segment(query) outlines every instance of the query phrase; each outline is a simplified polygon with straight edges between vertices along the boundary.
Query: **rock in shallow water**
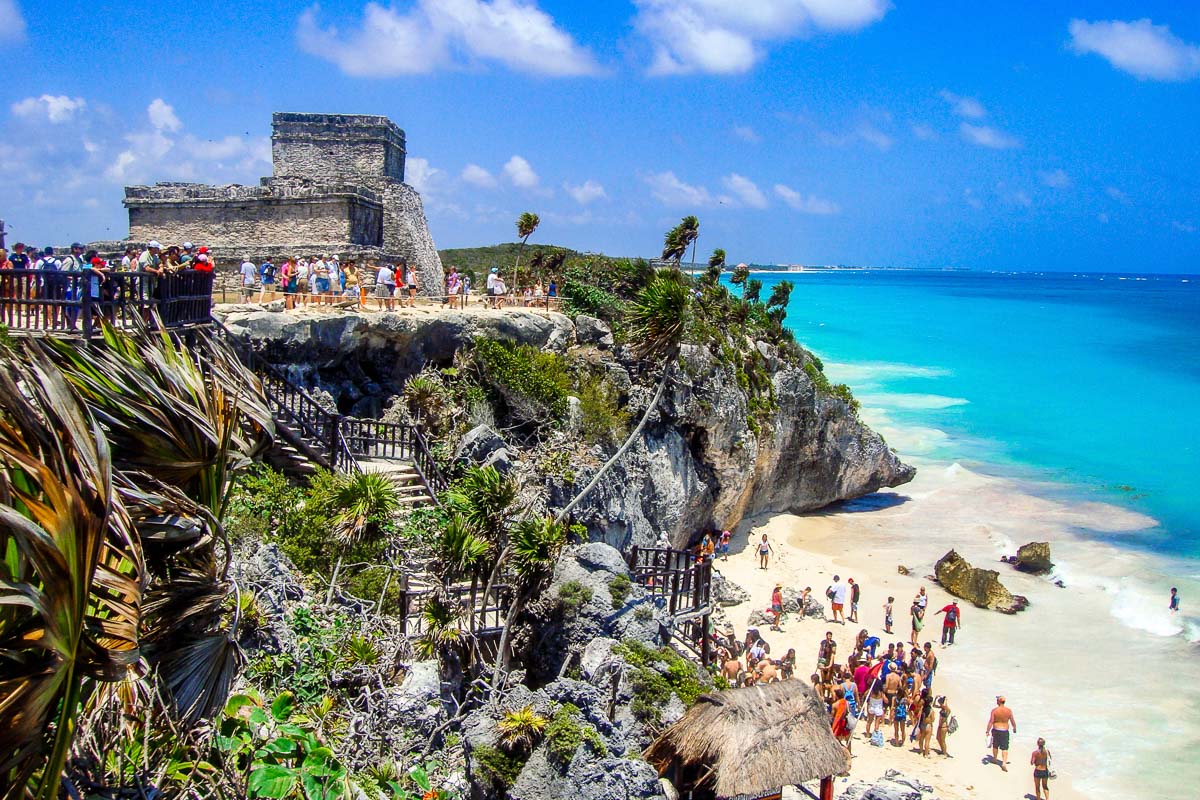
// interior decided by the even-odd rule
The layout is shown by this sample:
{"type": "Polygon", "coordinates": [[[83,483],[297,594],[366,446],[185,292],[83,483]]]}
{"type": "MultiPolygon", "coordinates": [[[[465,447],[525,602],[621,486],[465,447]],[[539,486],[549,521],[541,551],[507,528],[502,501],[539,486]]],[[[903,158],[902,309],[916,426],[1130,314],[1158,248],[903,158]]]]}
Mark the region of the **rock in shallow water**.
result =
{"type": "Polygon", "coordinates": [[[1048,542],[1030,542],[1020,547],[1017,552],[1016,563],[1018,569],[1034,574],[1044,574],[1050,572],[1055,564],[1051,561],[1050,546],[1048,542]]]}
{"type": "Polygon", "coordinates": [[[995,610],[1005,613],[1014,613],[1027,607],[1028,601],[1025,597],[1016,598],[999,580],[997,571],[973,567],[969,562],[954,550],[951,550],[935,564],[935,574],[937,582],[952,595],[970,602],[977,607],[995,610]]]}

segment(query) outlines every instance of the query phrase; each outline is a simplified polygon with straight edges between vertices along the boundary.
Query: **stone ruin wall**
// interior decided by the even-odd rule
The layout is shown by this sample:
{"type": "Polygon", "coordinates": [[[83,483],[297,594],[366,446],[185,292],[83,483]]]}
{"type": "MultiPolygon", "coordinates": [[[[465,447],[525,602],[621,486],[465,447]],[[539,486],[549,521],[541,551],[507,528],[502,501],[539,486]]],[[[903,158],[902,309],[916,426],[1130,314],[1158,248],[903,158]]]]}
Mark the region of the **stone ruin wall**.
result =
{"type": "Polygon", "coordinates": [[[237,262],[246,254],[255,260],[332,253],[361,263],[404,260],[416,266],[421,294],[441,294],[445,275],[417,191],[403,182],[406,152],[405,134],[387,118],[359,115],[295,114],[273,114],[272,155],[274,175],[255,186],[164,183],[153,186],[126,187],[126,202],[130,216],[130,241],[140,244],[155,238],[168,245],[186,240],[210,246],[220,267],[237,262]]]}

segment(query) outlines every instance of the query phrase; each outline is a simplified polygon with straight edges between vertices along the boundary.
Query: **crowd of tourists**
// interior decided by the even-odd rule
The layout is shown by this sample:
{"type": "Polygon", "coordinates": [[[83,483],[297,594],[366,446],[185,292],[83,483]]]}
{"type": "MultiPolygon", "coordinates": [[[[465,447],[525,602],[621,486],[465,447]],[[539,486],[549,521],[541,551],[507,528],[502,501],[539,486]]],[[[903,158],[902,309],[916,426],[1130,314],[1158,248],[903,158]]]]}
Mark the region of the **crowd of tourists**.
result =
{"type": "Polygon", "coordinates": [[[158,241],[151,241],[143,248],[129,246],[120,259],[106,259],[96,250],[77,242],[59,252],[53,246],[41,247],[17,241],[10,250],[0,247],[0,323],[27,327],[75,329],[80,317],[80,306],[94,301],[93,313],[111,318],[116,307],[125,301],[137,300],[146,317],[153,302],[165,299],[165,288],[180,282],[164,280],[177,272],[212,273],[214,265],[207,247],[195,247],[189,242],[165,248],[158,241]],[[122,278],[121,273],[144,273],[139,279],[122,278]]]}

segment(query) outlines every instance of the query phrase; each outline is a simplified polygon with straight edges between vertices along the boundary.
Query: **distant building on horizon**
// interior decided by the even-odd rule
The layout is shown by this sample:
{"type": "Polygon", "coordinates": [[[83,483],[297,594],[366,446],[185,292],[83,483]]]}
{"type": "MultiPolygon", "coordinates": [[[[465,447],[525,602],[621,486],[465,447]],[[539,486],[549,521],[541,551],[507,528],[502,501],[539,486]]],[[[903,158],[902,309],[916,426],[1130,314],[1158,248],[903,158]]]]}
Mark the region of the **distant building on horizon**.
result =
{"type": "Polygon", "coordinates": [[[129,241],[140,244],[156,239],[165,245],[187,241],[212,248],[219,262],[235,262],[247,255],[254,259],[336,254],[343,260],[394,262],[402,258],[416,266],[422,293],[440,294],[443,277],[441,262],[429,231],[419,193],[405,182],[406,139],[404,131],[385,116],[277,112],[272,115],[272,177],[263,177],[258,186],[170,183],[125,187],[124,204],[129,214],[129,241]]]}

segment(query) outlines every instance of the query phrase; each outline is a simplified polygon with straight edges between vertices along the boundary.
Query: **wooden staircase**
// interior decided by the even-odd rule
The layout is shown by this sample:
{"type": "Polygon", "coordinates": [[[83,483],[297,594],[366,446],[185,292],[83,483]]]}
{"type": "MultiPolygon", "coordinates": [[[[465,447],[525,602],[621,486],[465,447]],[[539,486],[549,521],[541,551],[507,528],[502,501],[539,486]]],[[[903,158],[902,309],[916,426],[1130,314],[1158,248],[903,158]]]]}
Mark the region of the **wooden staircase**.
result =
{"type": "Polygon", "coordinates": [[[276,424],[276,440],[264,459],[273,467],[293,478],[309,478],[319,467],[338,472],[381,472],[397,487],[402,507],[409,510],[438,503],[437,495],[446,485],[421,431],[413,426],[344,416],[328,411],[283,371],[259,358],[247,342],[240,340],[214,317],[213,328],[217,336],[225,340],[243,362],[260,380],[276,424]]]}
{"type": "Polygon", "coordinates": [[[712,561],[697,561],[691,552],[672,548],[640,547],[634,545],[625,558],[635,581],[660,602],[671,618],[672,645],[706,667],[713,659],[709,623],[712,611],[711,581],[712,575],[712,561]]]}

